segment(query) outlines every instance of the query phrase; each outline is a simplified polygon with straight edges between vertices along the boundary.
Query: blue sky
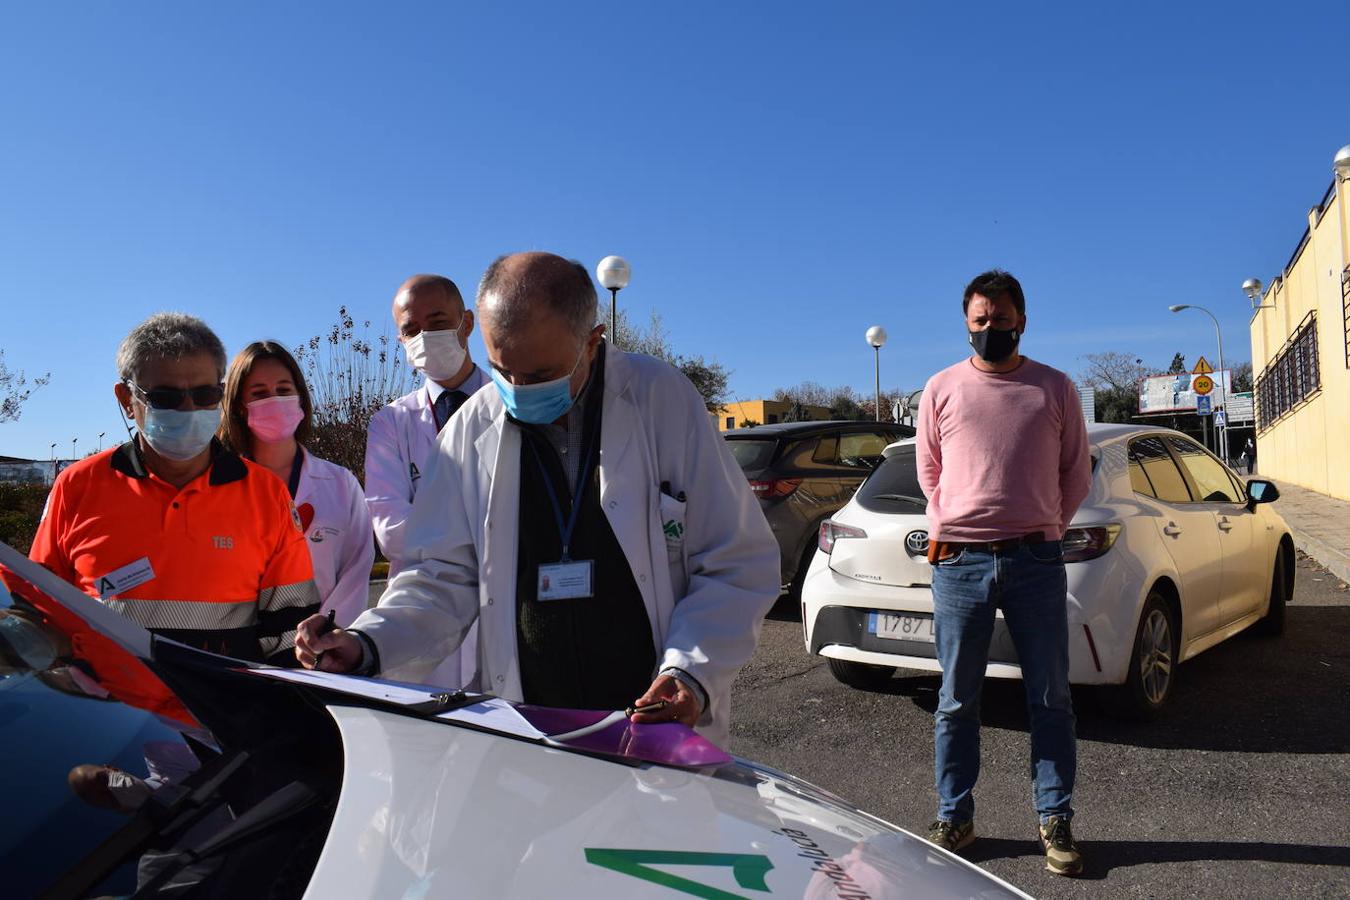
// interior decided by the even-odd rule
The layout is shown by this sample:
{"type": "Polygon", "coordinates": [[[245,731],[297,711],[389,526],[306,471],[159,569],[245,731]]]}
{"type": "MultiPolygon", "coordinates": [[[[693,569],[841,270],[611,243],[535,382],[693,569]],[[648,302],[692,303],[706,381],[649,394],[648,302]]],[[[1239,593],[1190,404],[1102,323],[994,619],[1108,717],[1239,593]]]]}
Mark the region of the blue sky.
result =
{"type": "Polygon", "coordinates": [[[1221,317],[1229,360],[1249,359],[1243,278],[1277,275],[1330,181],[1331,156],[1350,139],[1339,3],[935,4],[818,4],[40,3],[0,5],[0,345],[10,368],[53,375],[15,423],[0,425],[0,454],[46,458],[51,441],[85,450],[122,432],[111,390],[117,341],[150,312],[172,308],[203,316],[232,350],[263,336],[294,345],[328,328],[342,303],[383,330],[393,289],[411,272],[442,272],[468,292],[498,253],[543,248],[593,263],[614,252],[630,259],[634,279],[619,301],[639,319],[658,309],[677,350],[712,357],[731,369],[734,397],[748,400],[806,379],[870,389],[873,359],[862,333],[880,323],[892,336],[881,357],[883,385],[912,388],[965,352],[959,292],[972,275],[994,265],[1014,271],[1029,294],[1028,354],[1076,374],[1085,354],[1118,349],[1164,367],[1174,352],[1213,355],[1213,324],[1201,313],[1168,314],[1168,303],[1202,303],[1221,317]]]}

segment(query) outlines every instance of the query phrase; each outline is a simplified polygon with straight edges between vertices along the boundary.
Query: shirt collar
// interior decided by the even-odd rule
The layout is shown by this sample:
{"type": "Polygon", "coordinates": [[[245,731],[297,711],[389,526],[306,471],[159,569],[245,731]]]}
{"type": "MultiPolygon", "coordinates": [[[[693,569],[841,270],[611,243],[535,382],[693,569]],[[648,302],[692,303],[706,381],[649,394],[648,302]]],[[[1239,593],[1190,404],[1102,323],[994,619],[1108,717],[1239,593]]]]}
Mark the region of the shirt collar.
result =
{"type": "Polygon", "coordinates": [[[475,364],[469,375],[456,388],[446,388],[428,377],[425,382],[431,404],[434,405],[438,398],[447,390],[458,390],[470,396],[488,382],[484,371],[475,364]]]}
{"type": "MultiPolygon", "coordinates": [[[[211,445],[212,458],[209,468],[209,485],[218,486],[241,480],[248,475],[247,468],[238,455],[224,448],[217,439],[213,438],[211,445]]],[[[110,460],[113,470],[129,478],[143,479],[149,476],[138,441],[134,438],[120,446],[111,456],[110,460]]]]}

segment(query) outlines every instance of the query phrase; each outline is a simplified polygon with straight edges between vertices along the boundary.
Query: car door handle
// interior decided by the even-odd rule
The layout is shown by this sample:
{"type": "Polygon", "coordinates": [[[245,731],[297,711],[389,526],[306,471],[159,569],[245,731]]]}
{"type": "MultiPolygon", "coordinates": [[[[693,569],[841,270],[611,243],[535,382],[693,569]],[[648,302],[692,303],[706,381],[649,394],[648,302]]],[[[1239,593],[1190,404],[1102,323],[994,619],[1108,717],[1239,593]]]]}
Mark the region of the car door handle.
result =
{"type": "Polygon", "coordinates": [[[1228,520],[1227,518],[1222,518],[1218,520],[1218,528],[1222,531],[1227,532],[1232,530],[1233,526],[1228,520]]]}
{"type": "Polygon", "coordinates": [[[1174,522],[1169,522],[1162,530],[1165,535],[1174,537],[1178,536],[1182,533],[1182,529],[1176,526],[1174,522]]]}

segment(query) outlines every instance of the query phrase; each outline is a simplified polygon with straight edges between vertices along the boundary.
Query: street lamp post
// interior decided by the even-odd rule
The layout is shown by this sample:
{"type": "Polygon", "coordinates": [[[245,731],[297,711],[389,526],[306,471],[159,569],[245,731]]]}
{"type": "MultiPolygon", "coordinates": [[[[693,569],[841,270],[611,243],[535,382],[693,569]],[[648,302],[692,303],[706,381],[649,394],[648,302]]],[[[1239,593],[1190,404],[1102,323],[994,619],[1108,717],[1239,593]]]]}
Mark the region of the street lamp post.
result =
{"type": "Polygon", "coordinates": [[[879,366],[879,351],[886,342],[888,333],[882,326],[873,326],[867,329],[865,337],[868,343],[874,350],[875,366],[875,416],[877,422],[881,421],[879,366]]]}
{"type": "Polygon", "coordinates": [[[52,483],[54,484],[57,472],[56,471],[56,463],[55,452],[56,442],[50,443],[51,455],[52,483]]]}
{"type": "MultiPolygon", "coordinates": [[[[1341,285],[1343,296],[1350,290],[1350,211],[1347,211],[1347,205],[1350,201],[1350,164],[1350,145],[1345,145],[1337,152],[1333,162],[1334,188],[1336,192],[1341,220],[1341,285]]],[[[1347,365],[1350,366],[1350,349],[1347,349],[1347,365]]]]}
{"type": "Polygon", "coordinates": [[[610,340],[615,347],[619,347],[617,328],[617,292],[629,284],[631,272],[628,262],[621,257],[612,255],[601,260],[597,266],[596,274],[600,284],[611,292],[610,340]]]}
{"type": "Polygon", "coordinates": [[[101,452],[102,442],[106,432],[100,432],[98,436],[99,439],[98,452],[101,452]]]}
{"type": "Polygon", "coordinates": [[[73,461],[76,457],[76,444],[79,438],[72,438],[72,452],[71,457],[73,461]]]}
{"type": "Polygon", "coordinates": [[[1223,426],[1217,430],[1221,456],[1226,464],[1228,460],[1227,432],[1226,387],[1224,380],[1225,367],[1221,331],[1217,317],[1207,309],[1199,305],[1181,304],[1169,306],[1169,310],[1174,313],[1187,309],[1194,309],[1203,312],[1211,318],[1215,324],[1219,364],[1219,377],[1218,381],[1220,396],[1219,407],[1225,410],[1225,421],[1223,426]]]}
{"type": "Polygon", "coordinates": [[[1264,286],[1262,282],[1259,278],[1249,278],[1243,282],[1242,287],[1243,291],[1251,302],[1253,310],[1268,308],[1273,308],[1274,304],[1266,305],[1262,304],[1261,300],[1264,290],[1264,286]]]}

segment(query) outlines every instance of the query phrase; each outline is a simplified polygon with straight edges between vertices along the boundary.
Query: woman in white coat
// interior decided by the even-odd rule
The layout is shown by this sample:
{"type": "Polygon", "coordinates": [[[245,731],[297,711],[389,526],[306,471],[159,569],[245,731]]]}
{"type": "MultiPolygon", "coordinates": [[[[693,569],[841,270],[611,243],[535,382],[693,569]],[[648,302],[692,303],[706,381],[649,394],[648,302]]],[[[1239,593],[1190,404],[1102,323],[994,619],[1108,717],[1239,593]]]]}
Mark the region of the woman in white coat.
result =
{"type": "Polygon", "coordinates": [[[311,430],[312,401],[302,373],[292,354],[274,341],[261,341],[250,344],[234,358],[227,373],[220,438],[231,449],[269,469],[288,486],[300,525],[307,538],[324,617],[331,612],[338,627],[349,625],[368,605],[370,576],[375,554],[370,516],[360,484],[350,470],[312,455],[302,447],[311,430]]]}

